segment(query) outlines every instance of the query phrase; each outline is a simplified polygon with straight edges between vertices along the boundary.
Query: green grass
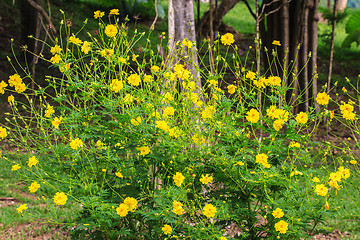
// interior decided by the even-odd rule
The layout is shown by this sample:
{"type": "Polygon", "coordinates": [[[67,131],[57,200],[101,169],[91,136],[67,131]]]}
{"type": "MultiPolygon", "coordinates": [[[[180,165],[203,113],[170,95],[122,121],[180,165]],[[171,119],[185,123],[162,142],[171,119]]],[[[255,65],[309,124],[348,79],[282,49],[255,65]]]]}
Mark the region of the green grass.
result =
{"type": "Polygon", "coordinates": [[[21,177],[21,169],[17,171],[11,171],[12,162],[11,159],[15,159],[21,158],[25,166],[26,159],[21,155],[18,154],[14,155],[9,155],[9,157],[0,159],[0,187],[0,206],[0,238],[8,237],[9,232],[15,234],[13,239],[29,239],[29,237],[47,235],[45,236],[51,235],[55,239],[65,239],[67,235],[67,230],[61,230],[64,219],[69,220],[77,208],[72,203],[65,207],[50,207],[54,205],[52,198],[52,195],[47,194],[47,190],[42,190],[43,186],[35,193],[30,193],[27,187],[31,183],[27,181],[23,181],[24,177],[21,177]],[[18,213],[16,209],[22,204],[26,203],[29,209],[24,210],[22,214],[18,213]]]}

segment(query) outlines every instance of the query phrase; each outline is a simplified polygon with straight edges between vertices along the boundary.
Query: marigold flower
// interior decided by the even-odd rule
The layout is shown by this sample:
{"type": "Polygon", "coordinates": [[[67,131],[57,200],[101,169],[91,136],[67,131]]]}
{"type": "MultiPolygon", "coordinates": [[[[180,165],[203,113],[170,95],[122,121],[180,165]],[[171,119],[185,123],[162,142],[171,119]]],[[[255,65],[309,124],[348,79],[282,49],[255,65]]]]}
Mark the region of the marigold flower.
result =
{"type": "Polygon", "coordinates": [[[233,34],[229,33],[227,33],[221,36],[221,43],[224,45],[232,45],[230,44],[234,43],[234,38],[233,34]]]}
{"type": "Polygon", "coordinates": [[[56,44],[55,46],[51,47],[50,51],[53,55],[58,54],[60,54],[62,50],[60,46],[56,44]]]}
{"type": "Polygon", "coordinates": [[[254,80],[256,77],[256,73],[252,72],[253,71],[249,71],[247,72],[245,77],[251,80],[254,80]]]}
{"type": "Polygon", "coordinates": [[[268,156],[266,154],[262,153],[263,154],[258,154],[256,157],[256,163],[263,164],[263,165],[268,163],[268,156]]]}
{"type": "Polygon", "coordinates": [[[330,96],[324,92],[322,93],[318,93],[317,97],[316,98],[316,102],[317,100],[318,104],[323,105],[327,105],[329,102],[330,96]]]}
{"type": "Polygon", "coordinates": [[[10,86],[11,87],[12,87],[21,83],[22,83],[22,80],[18,74],[14,74],[14,75],[9,76],[9,78],[8,82],[10,86]]]}
{"type": "Polygon", "coordinates": [[[247,117],[246,115],[247,122],[248,121],[252,123],[256,123],[258,122],[260,118],[260,113],[255,109],[254,108],[250,109],[247,113],[247,117]]]}
{"type": "Polygon", "coordinates": [[[123,57],[118,57],[118,62],[124,64],[128,63],[127,62],[127,59],[123,57]]]}
{"type": "Polygon", "coordinates": [[[176,186],[180,187],[183,182],[185,178],[183,174],[178,172],[176,172],[176,173],[173,177],[174,183],[175,181],[176,186]]]}
{"type": "Polygon", "coordinates": [[[325,209],[328,210],[329,210],[329,203],[327,201],[324,206],[325,209]]]}
{"type": "Polygon", "coordinates": [[[72,36],[70,36],[68,40],[69,43],[72,43],[76,45],[81,45],[83,43],[82,40],[79,39],[79,38],[72,36]]]}
{"type": "Polygon", "coordinates": [[[76,150],[77,149],[83,147],[83,141],[79,138],[77,138],[75,139],[70,142],[70,146],[71,148],[76,150]]]}
{"type": "Polygon", "coordinates": [[[128,207],[128,211],[134,212],[137,207],[138,202],[135,198],[131,197],[127,197],[126,199],[125,197],[124,204],[126,204],[128,207]]]}
{"type": "Polygon", "coordinates": [[[350,176],[350,170],[341,166],[341,167],[338,168],[338,172],[340,173],[342,178],[345,179],[349,178],[350,176]]]}
{"type": "Polygon", "coordinates": [[[49,118],[54,112],[55,114],[55,111],[52,106],[48,105],[45,111],[45,117],[49,118]]]}
{"type": "Polygon", "coordinates": [[[140,76],[137,74],[131,74],[128,78],[128,80],[127,78],[129,84],[135,86],[139,86],[139,85],[141,81],[140,76]]]}
{"type": "Polygon", "coordinates": [[[162,227],[162,231],[163,231],[165,235],[171,234],[172,230],[171,226],[166,224],[162,227]]]}
{"type": "Polygon", "coordinates": [[[36,181],[32,183],[28,188],[31,193],[33,193],[37,191],[40,187],[40,183],[39,185],[36,181]]]}
{"type": "Polygon", "coordinates": [[[308,116],[305,112],[301,112],[299,113],[298,113],[296,117],[296,121],[301,124],[305,124],[308,120],[308,116]]]}
{"type": "Polygon", "coordinates": [[[272,213],[272,214],[274,217],[275,218],[280,218],[284,216],[284,213],[282,209],[278,208],[276,208],[272,213]]]}
{"type": "Polygon", "coordinates": [[[32,156],[32,157],[28,159],[28,166],[30,167],[35,166],[38,162],[37,158],[34,156],[32,156]]]}
{"type": "Polygon", "coordinates": [[[227,238],[225,237],[220,237],[220,240],[227,240],[227,238]]]}
{"type": "Polygon", "coordinates": [[[328,192],[328,188],[325,187],[324,184],[319,184],[317,185],[316,185],[315,189],[315,193],[318,195],[322,196],[326,196],[328,192]]]}
{"type": "Polygon", "coordinates": [[[272,76],[268,78],[266,82],[268,84],[266,85],[275,86],[279,86],[280,88],[281,84],[281,78],[277,76],[272,76]]]}
{"type": "Polygon", "coordinates": [[[216,110],[214,106],[207,106],[202,113],[202,117],[203,119],[212,118],[214,113],[216,112],[216,110]]]}
{"type": "Polygon", "coordinates": [[[114,50],[112,49],[104,49],[100,51],[100,55],[105,58],[110,58],[113,54],[114,56],[114,50]]]}
{"type": "Polygon", "coordinates": [[[256,87],[261,88],[265,88],[266,80],[264,77],[261,77],[261,78],[257,80],[253,80],[253,83],[256,87]]]}
{"type": "Polygon", "coordinates": [[[53,125],[55,129],[59,129],[59,125],[61,124],[62,118],[62,117],[59,118],[57,117],[56,116],[52,122],[52,127],[53,125]]]}
{"type": "Polygon", "coordinates": [[[117,214],[121,217],[125,217],[128,213],[129,212],[128,207],[126,204],[123,203],[119,205],[120,206],[116,208],[116,210],[117,214]]]}
{"type": "Polygon", "coordinates": [[[285,120],[279,119],[278,119],[274,121],[273,126],[276,131],[279,131],[283,126],[285,122],[283,121],[285,120]]]}
{"type": "Polygon", "coordinates": [[[13,95],[9,95],[11,96],[8,96],[8,102],[11,104],[13,104],[15,100],[14,96],[13,95]]]}
{"type": "Polygon", "coordinates": [[[216,213],[217,212],[216,207],[215,207],[211,204],[206,204],[203,209],[203,215],[204,215],[209,218],[214,218],[216,213]]]}
{"type": "Polygon", "coordinates": [[[176,214],[176,215],[180,215],[184,213],[184,209],[182,208],[183,204],[181,202],[174,200],[173,204],[173,208],[172,212],[176,214]]]}
{"type": "Polygon", "coordinates": [[[173,116],[175,111],[173,107],[166,107],[164,110],[164,114],[163,115],[164,117],[173,116]]]}
{"type": "Polygon", "coordinates": [[[320,179],[317,177],[315,177],[311,180],[316,183],[320,182],[320,179]]]}
{"type": "Polygon", "coordinates": [[[24,83],[20,83],[15,85],[15,90],[17,93],[21,93],[25,91],[26,89],[26,85],[24,83]]]}
{"type": "Polygon", "coordinates": [[[115,37],[118,32],[118,30],[116,26],[112,24],[108,25],[105,28],[105,33],[108,37],[113,38],[111,37],[115,37]]]}
{"type": "Polygon", "coordinates": [[[135,126],[138,126],[142,121],[140,116],[137,116],[139,117],[130,120],[131,124],[135,126]]]}
{"type": "Polygon", "coordinates": [[[160,71],[160,67],[159,67],[155,65],[151,67],[151,71],[154,72],[159,72],[160,71]]]}
{"type": "Polygon", "coordinates": [[[4,88],[8,86],[8,84],[7,84],[3,81],[1,81],[0,84],[0,93],[3,94],[5,93],[4,88]]]}
{"type": "Polygon", "coordinates": [[[91,51],[91,42],[85,41],[84,41],[83,45],[81,47],[81,51],[85,53],[86,54],[88,54],[89,51],[91,51]]]}
{"type": "Polygon", "coordinates": [[[119,15],[119,9],[111,9],[109,14],[112,15],[119,15]]]}
{"type": "Polygon", "coordinates": [[[209,174],[204,175],[202,174],[200,179],[199,179],[201,183],[205,185],[212,182],[213,181],[213,177],[211,176],[209,176],[209,174]]]}
{"type": "Polygon", "coordinates": [[[16,209],[18,213],[22,213],[22,211],[28,209],[27,205],[26,204],[22,204],[16,209]]]}
{"type": "Polygon", "coordinates": [[[167,122],[163,120],[158,120],[160,121],[155,121],[155,127],[158,128],[162,129],[163,131],[167,132],[171,129],[170,128],[167,123],[167,122]]]}
{"type": "Polygon", "coordinates": [[[186,38],[182,41],[182,45],[188,48],[189,50],[193,45],[193,43],[189,40],[186,38]]]}
{"type": "Polygon", "coordinates": [[[6,137],[7,135],[7,130],[5,128],[1,127],[0,128],[0,136],[2,139],[6,137]]]}
{"type": "Polygon", "coordinates": [[[111,84],[110,85],[111,92],[112,91],[116,93],[120,91],[122,88],[123,90],[123,82],[118,80],[119,79],[113,79],[111,84]]]}
{"type": "Polygon", "coordinates": [[[227,85],[228,91],[229,94],[234,94],[236,90],[237,87],[234,85],[229,85],[228,87],[227,85]]]}
{"type": "Polygon", "coordinates": [[[273,40],[272,44],[277,46],[281,46],[281,44],[279,40],[273,40]]]}
{"type": "Polygon", "coordinates": [[[288,229],[288,223],[284,222],[286,221],[281,220],[280,221],[276,223],[274,227],[276,228],[274,229],[282,234],[285,234],[288,229]]]}
{"type": "Polygon", "coordinates": [[[54,197],[53,199],[55,204],[58,205],[65,205],[67,201],[67,195],[66,197],[65,193],[61,192],[57,192],[54,197]]]}
{"type": "Polygon", "coordinates": [[[123,176],[121,172],[116,172],[115,175],[120,178],[123,178],[123,176]]]}
{"type": "Polygon", "coordinates": [[[94,17],[95,19],[103,17],[105,13],[100,11],[101,10],[98,10],[94,12],[94,17]]]}
{"type": "Polygon", "coordinates": [[[147,146],[141,146],[143,147],[139,147],[135,148],[139,151],[140,151],[140,155],[144,156],[150,153],[150,148],[147,146]]]}
{"type": "Polygon", "coordinates": [[[15,171],[21,168],[22,167],[18,164],[14,165],[13,165],[11,169],[11,171],[15,171]]]}

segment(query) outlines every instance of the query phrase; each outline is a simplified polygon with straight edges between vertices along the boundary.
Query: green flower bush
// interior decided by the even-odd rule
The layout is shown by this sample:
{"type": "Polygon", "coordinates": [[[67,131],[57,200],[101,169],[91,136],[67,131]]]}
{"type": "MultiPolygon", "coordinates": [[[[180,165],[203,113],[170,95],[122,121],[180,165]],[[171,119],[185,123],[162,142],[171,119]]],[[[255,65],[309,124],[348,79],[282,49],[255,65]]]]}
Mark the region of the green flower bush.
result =
{"type": "MultiPolygon", "coordinates": [[[[75,239],[241,239],[277,238],[294,239],[307,236],[328,212],[332,200],[351,173],[345,161],[333,161],[333,167],[323,169],[317,165],[326,165],[327,144],[311,141],[319,125],[334,118],[333,112],[325,110],[331,98],[323,91],[315,99],[321,107],[320,113],[313,108],[293,115],[294,106],[285,99],[289,77],[297,73],[289,71],[289,76],[260,76],[249,68],[249,61],[242,62],[237,54],[230,56],[230,47],[236,50],[232,34],[226,34],[207,49],[220,48],[219,55],[214,59],[212,68],[204,63],[198,66],[204,86],[199,88],[186,64],[192,61],[185,53],[195,46],[188,40],[178,44],[179,49],[168,59],[162,59],[150,49],[150,42],[142,50],[141,62],[133,46],[144,33],[129,36],[125,22],[120,24],[115,16],[111,16],[112,23],[104,23],[98,10],[96,15],[99,20],[99,29],[96,35],[88,33],[87,39],[80,39],[76,31],[62,22],[63,37],[49,47],[51,67],[58,73],[47,77],[46,87],[40,87],[27,71],[10,76],[8,83],[1,82],[1,92],[17,92],[16,98],[12,95],[8,98],[12,111],[7,117],[7,124],[0,127],[0,137],[16,144],[17,148],[28,153],[28,162],[15,162],[12,168],[29,181],[29,192],[47,191],[55,196],[48,203],[48,208],[61,209],[72,203],[79,206],[73,221],[65,221],[75,239]],[[235,81],[231,84],[224,81],[231,74],[235,81]],[[34,89],[29,88],[30,81],[36,85],[34,89]],[[25,101],[18,101],[21,95],[25,101]]],[[[339,106],[350,121],[354,121],[352,104],[339,106]]],[[[19,213],[26,214],[26,204],[18,208],[19,213]]],[[[199,57],[201,62],[208,58],[206,54],[199,57]]]]}

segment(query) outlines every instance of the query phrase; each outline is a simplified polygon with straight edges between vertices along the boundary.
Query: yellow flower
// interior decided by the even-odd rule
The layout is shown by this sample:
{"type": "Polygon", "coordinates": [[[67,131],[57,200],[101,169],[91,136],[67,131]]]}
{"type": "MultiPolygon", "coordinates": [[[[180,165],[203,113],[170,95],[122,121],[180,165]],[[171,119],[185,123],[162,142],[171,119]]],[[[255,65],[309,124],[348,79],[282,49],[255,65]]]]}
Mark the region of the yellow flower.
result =
{"type": "Polygon", "coordinates": [[[115,175],[120,178],[123,178],[123,176],[121,172],[116,172],[115,175]]]}
{"type": "Polygon", "coordinates": [[[317,185],[316,185],[315,189],[315,193],[318,195],[322,196],[326,196],[328,192],[328,189],[323,185],[325,184],[319,184],[317,185]]]}
{"type": "Polygon", "coordinates": [[[236,162],[235,165],[237,165],[241,166],[245,165],[244,162],[240,161],[236,162]]]}
{"type": "Polygon", "coordinates": [[[227,238],[225,237],[220,237],[220,240],[227,240],[227,238]]]}
{"type": "Polygon", "coordinates": [[[276,131],[279,131],[283,126],[285,122],[283,121],[285,120],[279,119],[278,119],[274,121],[273,126],[276,131]]]}
{"type": "Polygon", "coordinates": [[[75,139],[70,142],[70,146],[71,148],[76,150],[77,149],[83,147],[83,141],[81,139],[77,138],[75,139]]]}
{"type": "Polygon", "coordinates": [[[151,71],[154,72],[159,72],[160,70],[161,69],[157,66],[155,65],[151,67],[151,71]]]}
{"type": "Polygon", "coordinates": [[[272,214],[274,217],[275,218],[280,218],[284,216],[284,213],[282,209],[278,208],[276,208],[272,213],[272,214]]]}
{"type": "Polygon", "coordinates": [[[67,201],[67,195],[66,197],[65,193],[61,192],[57,192],[54,197],[53,199],[55,204],[58,205],[65,205],[67,201]]]}
{"type": "Polygon", "coordinates": [[[121,217],[125,217],[128,213],[129,209],[128,211],[128,207],[127,205],[122,203],[123,204],[118,205],[120,206],[116,208],[116,210],[117,214],[121,217]]]}
{"type": "Polygon", "coordinates": [[[284,222],[286,221],[281,220],[280,221],[276,223],[274,227],[276,228],[274,229],[282,234],[285,234],[288,229],[288,223],[284,222]]]}
{"type": "Polygon", "coordinates": [[[200,179],[199,179],[201,183],[203,183],[205,185],[212,182],[213,181],[213,177],[211,176],[209,176],[209,174],[204,175],[202,174],[200,179]]]}
{"type": "Polygon", "coordinates": [[[18,213],[22,213],[22,211],[28,209],[27,205],[26,204],[22,204],[16,209],[18,213]]]}
{"type": "Polygon", "coordinates": [[[126,197],[128,198],[125,198],[124,203],[125,204],[128,206],[128,211],[132,211],[131,212],[135,211],[135,210],[137,207],[138,201],[134,198],[130,197],[126,197]]]}
{"type": "Polygon", "coordinates": [[[172,107],[166,107],[164,110],[164,115],[163,113],[164,117],[173,116],[174,114],[174,108],[172,107]]]}
{"type": "Polygon", "coordinates": [[[229,85],[228,87],[227,85],[228,91],[229,94],[234,94],[236,90],[237,87],[234,85],[229,85]]]}
{"type": "Polygon", "coordinates": [[[13,165],[11,169],[11,171],[15,171],[21,168],[22,167],[18,164],[14,165],[13,165]]]}
{"type": "Polygon", "coordinates": [[[52,106],[48,105],[45,111],[45,117],[49,118],[54,112],[55,114],[55,111],[52,106]]]}
{"type": "Polygon", "coordinates": [[[343,112],[343,118],[347,119],[348,120],[354,120],[356,115],[354,112],[344,111],[343,112]]]}
{"type": "Polygon", "coordinates": [[[113,54],[114,56],[114,50],[112,49],[102,49],[104,50],[100,51],[100,55],[105,58],[110,58],[113,54]]]}
{"type": "Polygon", "coordinates": [[[16,85],[15,86],[15,90],[17,93],[21,93],[25,91],[26,89],[26,85],[24,83],[20,83],[16,85]]]}
{"type": "Polygon", "coordinates": [[[112,15],[119,15],[119,9],[111,9],[109,14],[112,15]]]}
{"type": "Polygon", "coordinates": [[[62,73],[69,70],[70,68],[71,63],[64,63],[60,65],[59,68],[60,72],[62,72],[62,73]]]}
{"type": "Polygon", "coordinates": [[[299,113],[298,113],[296,117],[296,121],[301,124],[305,124],[308,120],[308,116],[305,112],[301,112],[299,113]]]}
{"type": "Polygon", "coordinates": [[[105,13],[98,10],[94,12],[94,17],[95,19],[103,17],[105,13]]]}
{"type": "Polygon", "coordinates": [[[116,26],[112,24],[108,25],[105,28],[105,33],[108,37],[112,38],[110,37],[115,37],[118,32],[118,30],[116,26]]]}
{"type": "Polygon", "coordinates": [[[350,170],[341,166],[341,167],[338,168],[338,172],[340,173],[342,178],[344,179],[348,179],[346,178],[350,177],[350,170]]]}
{"type": "Polygon", "coordinates": [[[3,94],[5,93],[4,88],[8,86],[8,84],[7,84],[3,81],[1,81],[0,84],[0,93],[3,94]]]}
{"type": "Polygon", "coordinates": [[[91,42],[85,41],[84,41],[83,45],[81,47],[81,51],[85,53],[86,54],[88,54],[89,51],[91,51],[91,42]]]}
{"type": "Polygon", "coordinates": [[[5,128],[1,127],[0,128],[0,136],[2,139],[6,137],[7,135],[7,130],[5,128]]]}
{"type": "Polygon", "coordinates": [[[11,104],[13,104],[15,99],[14,100],[14,96],[13,95],[9,95],[11,96],[8,96],[8,102],[11,104]]]}
{"type": "Polygon", "coordinates": [[[357,164],[357,161],[353,159],[353,160],[350,161],[350,163],[354,165],[357,164]]]}
{"type": "Polygon", "coordinates": [[[321,105],[327,105],[329,102],[330,96],[324,92],[322,93],[318,93],[317,97],[316,98],[317,103],[321,105]]]}
{"type": "Polygon", "coordinates": [[[52,126],[53,125],[55,129],[59,129],[59,126],[61,122],[62,118],[62,117],[59,118],[57,117],[56,116],[52,122],[52,126]]]}
{"type": "Polygon", "coordinates": [[[118,61],[123,64],[126,64],[127,63],[127,59],[123,57],[118,57],[118,61]]]}
{"type": "Polygon", "coordinates": [[[62,50],[60,46],[56,44],[54,47],[51,47],[50,51],[53,55],[58,54],[60,54],[62,50]]]}
{"type": "Polygon", "coordinates": [[[116,93],[120,91],[122,88],[123,90],[123,82],[118,80],[119,79],[113,79],[111,85],[110,83],[110,87],[111,91],[116,92],[116,93]]]}
{"type": "Polygon", "coordinates": [[[329,210],[329,203],[327,201],[324,206],[325,209],[328,210],[329,210]]]}
{"type": "Polygon", "coordinates": [[[37,191],[40,187],[40,186],[36,181],[32,183],[28,188],[31,193],[33,193],[37,191]]]}
{"type": "Polygon", "coordinates": [[[212,118],[216,111],[215,107],[213,106],[207,106],[202,113],[202,117],[203,119],[212,118]]]}
{"type": "Polygon", "coordinates": [[[253,71],[249,71],[247,72],[245,77],[251,80],[254,80],[256,77],[256,73],[252,72],[253,71]]]}
{"type": "Polygon", "coordinates": [[[315,177],[311,180],[316,183],[320,182],[320,179],[317,177],[315,177]]]}
{"type": "Polygon", "coordinates": [[[34,156],[32,156],[32,157],[28,159],[28,166],[30,167],[35,166],[38,162],[37,158],[34,156]]]}
{"type": "Polygon", "coordinates": [[[233,34],[229,33],[227,33],[222,36],[221,37],[221,43],[225,45],[232,45],[230,44],[234,43],[234,38],[233,34]]]}
{"type": "Polygon", "coordinates": [[[162,227],[162,231],[163,231],[165,235],[171,234],[172,230],[171,226],[166,224],[162,227]]]}
{"type": "Polygon", "coordinates": [[[81,45],[83,43],[82,40],[79,39],[79,38],[72,36],[70,36],[68,40],[69,43],[72,43],[76,45],[81,45]]]}
{"type": "Polygon", "coordinates": [[[256,109],[253,108],[247,112],[247,116],[246,117],[247,121],[248,121],[252,123],[256,123],[258,122],[260,118],[260,114],[259,113],[256,109]]]}
{"type": "Polygon", "coordinates": [[[300,148],[300,143],[292,141],[289,146],[289,148],[300,148]]]}
{"type": "Polygon", "coordinates": [[[268,78],[266,82],[268,84],[266,85],[275,86],[279,86],[280,88],[281,84],[281,78],[277,76],[272,76],[268,78]]]}
{"type": "Polygon", "coordinates": [[[272,44],[277,46],[281,46],[281,45],[280,41],[276,40],[275,39],[272,43],[272,44]]]}
{"type": "Polygon", "coordinates": [[[140,151],[140,155],[144,156],[150,153],[150,148],[147,146],[141,146],[143,147],[139,147],[135,148],[139,151],[140,151]]]}
{"type": "Polygon", "coordinates": [[[193,43],[191,41],[186,38],[182,41],[182,45],[188,48],[189,49],[192,47],[193,43]]]}
{"type": "Polygon", "coordinates": [[[133,54],[132,57],[132,61],[135,61],[133,62],[137,61],[137,57],[140,55],[137,55],[133,54]]]}
{"type": "Polygon", "coordinates": [[[211,204],[206,204],[203,209],[203,215],[204,215],[209,218],[214,218],[216,213],[217,212],[216,207],[215,207],[211,204]]]}
{"type": "Polygon", "coordinates": [[[183,182],[185,178],[183,174],[178,172],[176,172],[176,173],[173,177],[174,183],[175,181],[176,186],[180,187],[183,182]]]}
{"type": "Polygon", "coordinates": [[[130,94],[126,94],[124,98],[123,97],[123,102],[126,103],[130,103],[134,101],[134,97],[130,94]]]}
{"type": "Polygon", "coordinates": [[[169,132],[170,128],[167,123],[167,122],[163,120],[158,120],[160,121],[155,121],[155,127],[158,128],[159,128],[166,132],[169,132]]]}
{"type": "Polygon", "coordinates": [[[140,76],[137,74],[132,74],[128,77],[127,81],[128,79],[128,83],[134,86],[139,86],[139,85],[141,81],[140,76]]]}
{"type": "Polygon", "coordinates": [[[139,117],[132,119],[130,121],[132,125],[137,126],[142,122],[140,115],[139,117]]]}
{"type": "Polygon", "coordinates": [[[145,74],[144,78],[144,82],[149,83],[153,82],[153,78],[154,80],[153,76],[149,75],[147,75],[145,74]]]}
{"type": "Polygon", "coordinates": [[[266,79],[262,77],[258,80],[253,80],[254,85],[259,88],[265,88],[266,79]]]}
{"type": "Polygon", "coordinates": [[[59,63],[61,60],[61,56],[57,54],[53,56],[50,60],[51,63],[54,64],[59,63]]]}
{"type": "Polygon", "coordinates": [[[172,212],[173,212],[178,215],[180,215],[184,213],[184,209],[182,208],[183,204],[181,202],[174,200],[173,204],[173,208],[172,212]]]}
{"type": "Polygon", "coordinates": [[[256,157],[256,163],[262,164],[264,165],[268,163],[268,156],[266,154],[262,153],[263,154],[258,154],[256,157]]]}
{"type": "Polygon", "coordinates": [[[22,83],[22,80],[18,74],[14,74],[14,75],[9,76],[9,78],[8,82],[10,86],[11,87],[12,87],[21,83],[22,83]]]}

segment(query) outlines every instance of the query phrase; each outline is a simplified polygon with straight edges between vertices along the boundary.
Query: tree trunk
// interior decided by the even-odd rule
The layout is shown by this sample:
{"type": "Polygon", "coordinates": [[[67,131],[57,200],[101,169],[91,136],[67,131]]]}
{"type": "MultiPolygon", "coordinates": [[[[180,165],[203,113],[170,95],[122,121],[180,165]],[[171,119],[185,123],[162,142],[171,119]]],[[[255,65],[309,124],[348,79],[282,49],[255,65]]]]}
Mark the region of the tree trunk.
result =
{"type": "MultiPolygon", "coordinates": [[[[213,29],[214,34],[216,34],[224,16],[239,2],[242,0],[223,0],[220,5],[216,8],[215,9],[215,14],[213,14],[217,17],[213,19],[214,21],[212,22],[213,26],[212,31],[213,29]]],[[[198,35],[204,37],[210,36],[210,10],[206,12],[205,12],[199,23],[198,28],[198,35]]]]}

